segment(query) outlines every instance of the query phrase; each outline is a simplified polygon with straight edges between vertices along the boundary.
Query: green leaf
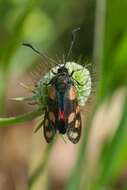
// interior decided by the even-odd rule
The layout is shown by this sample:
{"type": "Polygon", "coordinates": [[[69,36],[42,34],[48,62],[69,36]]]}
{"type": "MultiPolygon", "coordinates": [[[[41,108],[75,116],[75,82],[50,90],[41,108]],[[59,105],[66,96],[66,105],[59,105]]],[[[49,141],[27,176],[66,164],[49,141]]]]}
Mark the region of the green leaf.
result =
{"type": "Polygon", "coordinates": [[[22,123],[28,121],[30,121],[35,118],[41,115],[42,115],[42,113],[41,109],[40,109],[30,112],[25,113],[25,114],[14,117],[4,118],[0,118],[0,127],[4,127],[17,124],[18,123],[22,123]]]}

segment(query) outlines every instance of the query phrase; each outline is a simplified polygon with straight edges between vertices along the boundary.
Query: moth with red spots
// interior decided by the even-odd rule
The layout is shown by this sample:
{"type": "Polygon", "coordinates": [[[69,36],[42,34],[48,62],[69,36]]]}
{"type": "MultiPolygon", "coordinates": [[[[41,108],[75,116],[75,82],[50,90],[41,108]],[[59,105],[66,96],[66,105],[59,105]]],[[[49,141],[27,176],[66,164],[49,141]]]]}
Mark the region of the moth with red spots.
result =
{"type": "Polygon", "coordinates": [[[48,98],[45,113],[43,125],[44,125],[44,134],[45,138],[48,143],[52,141],[57,131],[62,134],[66,133],[69,140],[74,144],[78,142],[80,138],[81,134],[81,120],[80,109],[78,103],[76,90],[75,83],[72,76],[74,72],[70,74],[69,73],[67,68],[66,68],[64,64],[63,66],[59,67],[57,72],[55,76],[53,77],[49,83],[50,84],[44,84],[48,86],[48,98]]]}
{"type": "MultiPolygon", "coordinates": [[[[44,136],[47,142],[50,143],[53,139],[57,132],[61,133],[62,134],[66,134],[68,138],[71,142],[75,144],[79,141],[81,134],[81,130],[82,126],[81,117],[79,104],[80,102],[80,105],[84,105],[90,93],[91,85],[91,81],[89,73],[89,71],[82,66],[73,62],[68,62],[72,49],[75,39],[75,34],[79,29],[79,28],[72,31],[72,39],[68,53],[63,62],[59,64],[57,63],[58,66],[54,67],[55,70],[50,70],[43,78],[39,84],[40,84],[36,91],[37,97],[36,99],[34,95],[34,100],[39,98],[39,105],[46,102],[46,104],[44,112],[44,119],[39,126],[36,131],[40,128],[43,123],[44,136]],[[45,94],[47,98],[46,100],[42,101],[43,97],[43,95],[42,90],[44,86],[49,90],[45,94]],[[75,75],[77,71],[81,71],[80,72],[76,80],[75,75]],[[72,64],[73,69],[70,69],[70,68],[72,64]],[[81,80],[80,81],[77,79],[81,78],[81,80]],[[74,70],[77,68],[79,70],[74,70]],[[38,89],[40,89],[40,94],[38,89]]],[[[37,53],[50,62],[54,62],[54,60],[41,53],[30,44],[25,43],[24,45],[31,48],[37,53]]]]}

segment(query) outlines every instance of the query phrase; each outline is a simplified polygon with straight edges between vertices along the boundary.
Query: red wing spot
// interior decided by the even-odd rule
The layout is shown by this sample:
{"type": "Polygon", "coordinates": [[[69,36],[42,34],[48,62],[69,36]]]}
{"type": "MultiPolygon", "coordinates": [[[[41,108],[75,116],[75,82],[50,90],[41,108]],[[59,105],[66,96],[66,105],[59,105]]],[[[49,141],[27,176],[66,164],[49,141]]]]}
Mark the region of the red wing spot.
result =
{"type": "Polygon", "coordinates": [[[64,111],[59,111],[59,116],[61,120],[64,120],[64,111]]]}

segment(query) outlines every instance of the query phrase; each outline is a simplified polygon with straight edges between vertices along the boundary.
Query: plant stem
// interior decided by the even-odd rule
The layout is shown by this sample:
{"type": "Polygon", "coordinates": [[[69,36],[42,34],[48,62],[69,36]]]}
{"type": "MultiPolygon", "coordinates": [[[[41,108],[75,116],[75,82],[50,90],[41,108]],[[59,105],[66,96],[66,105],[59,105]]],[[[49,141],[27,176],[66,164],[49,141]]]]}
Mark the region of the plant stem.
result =
{"type": "Polygon", "coordinates": [[[47,146],[45,151],[44,156],[41,163],[40,163],[34,172],[29,179],[28,185],[29,189],[28,187],[29,190],[33,188],[32,187],[37,180],[42,174],[43,173],[48,162],[51,151],[54,144],[55,139],[52,143],[47,146]]]}
{"type": "Polygon", "coordinates": [[[22,123],[28,121],[30,121],[38,116],[42,115],[42,111],[39,109],[37,110],[33,110],[35,111],[25,113],[25,114],[14,117],[4,118],[0,118],[0,127],[3,127],[16,124],[18,123],[22,123]]]}

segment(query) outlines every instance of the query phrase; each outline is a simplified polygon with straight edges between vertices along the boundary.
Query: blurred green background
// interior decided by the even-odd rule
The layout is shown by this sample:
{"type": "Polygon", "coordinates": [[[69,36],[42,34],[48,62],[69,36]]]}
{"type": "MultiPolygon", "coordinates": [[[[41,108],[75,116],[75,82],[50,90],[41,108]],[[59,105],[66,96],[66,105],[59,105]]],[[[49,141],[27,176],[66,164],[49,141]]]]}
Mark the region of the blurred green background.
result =
{"type": "Polygon", "coordinates": [[[51,1],[47,0],[0,0],[0,116],[3,117],[21,114],[34,109],[35,108],[24,103],[9,101],[10,97],[24,96],[28,94],[18,83],[22,82],[29,84],[33,79],[30,74],[41,63],[44,68],[48,69],[48,65],[43,65],[41,58],[29,49],[22,46],[22,42],[29,42],[37,47],[41,52],[45,52],[51,57],[56,59],[56,55],[61,59],[64,53],[65,55],[69,48],[71,37],[71,31],[76,28],[80,27],[76,42],[73,49],[72,60],[76,61],[81,57],[85,60],[92,62],[91,70],[91,74],[93,85],[93,90],[91,94],[90,100],[82,113],[84,125],[83,129],[81,142],[77,145],[66,144],[60,139],[53,145],[46,144],[41,133],[33,134],[33,128],[37,122],[30,122],[25,124],[12,126],[0,129],[0,190],[4,190],[47,189],[57,190],[61,189],[74,190],[104,190],[127,189],[127,98],[126,93],[127,79],[127,24],[126,20],[127,16],[127,0],[77,0],[57,0],[51,1]]]}

